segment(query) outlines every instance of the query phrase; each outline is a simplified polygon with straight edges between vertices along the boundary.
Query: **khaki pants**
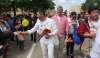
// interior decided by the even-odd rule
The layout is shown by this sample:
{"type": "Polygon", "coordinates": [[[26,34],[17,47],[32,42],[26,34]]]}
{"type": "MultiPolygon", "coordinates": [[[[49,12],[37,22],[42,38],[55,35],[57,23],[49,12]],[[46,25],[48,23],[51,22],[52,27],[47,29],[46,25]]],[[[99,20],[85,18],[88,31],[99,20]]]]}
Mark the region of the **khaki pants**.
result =
{"type": "Polygon", "coordinates": [[[55,48],[54,52],[55,58],[62,58],[63,56],[64,43],[64,37],[59,37],[58,35],[59,42],[59,46],[55,46],[55,48]]]}

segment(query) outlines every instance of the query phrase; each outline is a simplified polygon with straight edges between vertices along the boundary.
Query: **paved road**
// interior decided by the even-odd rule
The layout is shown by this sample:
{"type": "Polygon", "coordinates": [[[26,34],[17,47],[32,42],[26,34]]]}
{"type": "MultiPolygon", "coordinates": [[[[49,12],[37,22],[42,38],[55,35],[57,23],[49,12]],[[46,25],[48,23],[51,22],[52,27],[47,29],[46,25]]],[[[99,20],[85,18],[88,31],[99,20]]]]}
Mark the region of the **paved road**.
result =
{"type": "Polygon", "coordinates": [[[30,38],[31,37],[27,37],[27,39],[25,41],[25,50],[24,51],[20,51],[16,43],[17,42],[12,42],[12,46],[10,50],[9,51],[8,56],[5,58],[27,58],[30,48],[31,49],[33,43],[34,45],[34,42],[29,40],[30,38]]]}
{"type": "MultiPolygon", "coordinates": [[[[42,53],[41,48],[39,43],[36,43],[36,44],[28,40],[25,42],[25,51],[19,51],[18,47],[16,47],[15,43],[12,49],[11,49],[7,58],[42,58],[42,53]]],[[[90,48],[89,50],[89,46],[90,40],[88,39],[86,39],[83,45],[82,51],[79,50],[79,46],[75,45],[75,47],[74,52],[75,50],[74,54],[75,58],[84,58],[85,55],[89,54],[90,48]]],[[[68,58],[65,53],[65,50],[64,53],[64,58],[68,58]]]]}
{"type": "MultiPolygon", "coordinates": [[[[82,51],[79,50],[79,46],[75,45],[75,50],[74,48],[75,53],[74,51],[75,58],[84,58],[85,55],[89,54],[90,48],[90,43],[91,43],[89,39],[86,39],[84,43],[83,42],[83,46],[82,51]]],[[[31,58],[42,58],[42,53],[41,48],[39,43],[37,43],[34,49],[33,56],[32,54],[31,58]]],[[[66,51],[65,49],[64,53],[64,58],[68,58],[65,53],[66,53],[65,50],[66,51]]]]}

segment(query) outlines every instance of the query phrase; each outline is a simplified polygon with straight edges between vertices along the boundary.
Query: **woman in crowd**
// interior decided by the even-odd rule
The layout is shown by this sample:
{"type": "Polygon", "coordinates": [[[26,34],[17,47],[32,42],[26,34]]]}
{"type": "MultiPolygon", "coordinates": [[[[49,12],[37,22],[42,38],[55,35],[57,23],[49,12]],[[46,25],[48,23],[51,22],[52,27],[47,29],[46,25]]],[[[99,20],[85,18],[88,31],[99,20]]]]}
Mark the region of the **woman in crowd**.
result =
{"type": "Polygon", "coordinates": [[[17,34],[19,33],[15,33],[18,32],[24,31],[23,30],[20,18],[16,18],[14,22],[15,30],[16,32],[15,31],[14,34],[16,38],[17,42],[17,43],[21,51],[22,50],[24,49],[24,36],[22,35],[17,34]]]}
{"type": "Polygon", "coordinates": [[[74,46],[73,37],[72,32],[73,34],[74,29],[77,29],[79,25],[77,19],[76,18],[76,14],[77,16],[76,12],[71,12],[71,17],[70,15],[71,19],[70,30],[68,37],[68,38],[65,39],[65,44],[67,44],[66,48],[67,46],[67,56],[71,57],[69,58],[74,58],[73,54],[74,52],[74,46]]]}
{"type": "Polygon", "coordinates": [[[85,39],[85,38],[89,37],[90,32],[90,28],[88,20],[88,15],[85,14],[85,12],[81,12],[80,16],[81,18],[80,19],[79,26],[77,32],[78,36],[79,35],[81,43],[80,44],[80,50],[81,50],[83,43],[85,39]]]}

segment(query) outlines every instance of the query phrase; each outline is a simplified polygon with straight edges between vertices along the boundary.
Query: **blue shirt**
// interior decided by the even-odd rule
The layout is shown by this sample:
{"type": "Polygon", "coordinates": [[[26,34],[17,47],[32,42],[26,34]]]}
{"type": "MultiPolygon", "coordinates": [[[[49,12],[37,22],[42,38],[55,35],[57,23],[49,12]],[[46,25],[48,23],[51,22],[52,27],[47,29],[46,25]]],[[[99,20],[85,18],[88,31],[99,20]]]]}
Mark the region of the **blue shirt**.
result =
{"type": "Polygon", "coordinates": [[[10,17],[7,21],[7,26],[13,31],[14,30],[13,21],[10,17]]]}

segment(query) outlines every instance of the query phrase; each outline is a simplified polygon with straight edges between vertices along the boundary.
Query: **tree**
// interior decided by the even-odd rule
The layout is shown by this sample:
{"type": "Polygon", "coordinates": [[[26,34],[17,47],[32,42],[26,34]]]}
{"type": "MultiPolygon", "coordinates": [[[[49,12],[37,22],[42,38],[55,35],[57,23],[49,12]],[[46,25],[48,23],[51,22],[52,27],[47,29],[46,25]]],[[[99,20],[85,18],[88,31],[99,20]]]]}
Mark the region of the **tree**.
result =
{"type": "Polygon", "coordinates": [[[100,0],[86,0],[86,2],[82,5],[82,9],[85,10],[87,10],[91,7],[96,7],[100,8],[100,0]]]}
{"type": "Polygon", "coordinates": [[[9,2],[11,1],[7,0],[0,0],[0,13],[6,11],[10,11],[10,3],[9,2]]]}
{"type": "Polygon", "coordinates": [[[0,0],[0,9],[1,13],[3,11],[9,11],[15,7],[15,8],[19,8],[23,10],[34,10],[32,11],[36,10],[40,8],[49,9],[50,7],[50,9],[54,8],[54,2],[53,4],[52,0],[12,0],[14,1],[8,0],[0,0]]]}

